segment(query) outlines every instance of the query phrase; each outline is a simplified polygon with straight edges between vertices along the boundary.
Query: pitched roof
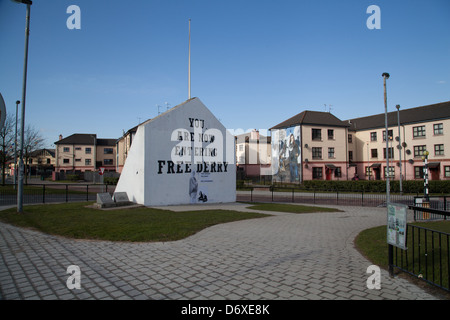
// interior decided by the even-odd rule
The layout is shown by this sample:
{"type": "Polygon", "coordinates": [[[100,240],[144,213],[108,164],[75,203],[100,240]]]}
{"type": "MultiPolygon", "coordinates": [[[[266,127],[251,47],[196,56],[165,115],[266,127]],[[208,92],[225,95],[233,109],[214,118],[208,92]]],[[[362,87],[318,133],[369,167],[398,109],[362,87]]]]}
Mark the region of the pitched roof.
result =
{"type": "Polygon", "coordinates": [[[55,142],[55,144],[72,144],[91,145],[95,145],[96,139],[96,134],[80,134],[76,133],[78,134],[73,134],[67,137],[55,142]]]}
{"type": "MultiPolygon", "coordinates": [[[[236,140],[236,143],[240,143],[249,142],[252,134],[251,132],[248,132],[243,134],[237,135],[235,136],[236,140]]],[[[266,136],[258,133],[259,137],[259,139],[254,139],[256,140],[269,143],[271,142],[271,138],[270,136],[266,136]]]]}
{"type": "MultiPolygon", "coordinates": [[[[400,123],[402,125],[446,119],[450,119],[450,101],[430,105],[406,109],[400,109],[399,113],[400,123]]],[[[351,124],[350,130],[363,130],[375,128],[385,127],[385,113],[353,119],[349,120],[351,124]]],[[[397,111],[387,113],[388,126],[397,126],[398,122],[397,111]]]]}
{"type": "Polygon", "coordinates": [[[36,150],[31,153],[31,157],[46,156],[48,155],[52,157],[55,157],[55,149],[49,149],[43,148],[45,149],[40,149],[36,150]]]}
{"type": "Polygon", "coordinates": [[[332,114],[328,112],[323,112],[306,110],[271,128],[269,130],[276,129],[287,128],[296,125],[319,125],[330,126],[347,127],[350,125],[346,122],[342,121],[332,114]]]}

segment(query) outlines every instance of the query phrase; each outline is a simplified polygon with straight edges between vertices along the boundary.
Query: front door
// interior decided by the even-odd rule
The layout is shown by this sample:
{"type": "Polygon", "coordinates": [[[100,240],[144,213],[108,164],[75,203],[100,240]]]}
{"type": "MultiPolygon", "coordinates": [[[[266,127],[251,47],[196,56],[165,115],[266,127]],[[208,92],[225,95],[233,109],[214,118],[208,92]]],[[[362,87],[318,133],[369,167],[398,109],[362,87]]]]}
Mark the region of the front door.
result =
{"type": "Polygon", "coordinates": [[[430,172],[431,180],[439,180],[439,168],[433,168],[429,170],[430,172]]]}
{"type": "Polygon", "coordinates": [[[380,178],[380,169],[378,168],[373,168],[374,176],[375,176],[375,180],[380,180],[381,176],[380,178]]]}
{"type": "Polygon", "coordinates": [[[332,172],[333,170],[329,168],[326,168],[326,180],[331,180],[332,176],[332,172]]]}

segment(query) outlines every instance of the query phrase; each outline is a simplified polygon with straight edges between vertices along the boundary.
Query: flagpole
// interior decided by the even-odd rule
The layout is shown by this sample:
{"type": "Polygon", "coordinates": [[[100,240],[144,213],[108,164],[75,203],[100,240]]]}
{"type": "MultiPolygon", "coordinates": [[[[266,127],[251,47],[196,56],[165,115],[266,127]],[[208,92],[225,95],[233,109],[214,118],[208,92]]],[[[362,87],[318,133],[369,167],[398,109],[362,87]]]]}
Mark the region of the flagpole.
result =
{"type": "Polygon", "coordinates": [[[191,26],[191,19],[189,19],[189,51],[188,68],[188,99],[191,99],[191,26]]]}

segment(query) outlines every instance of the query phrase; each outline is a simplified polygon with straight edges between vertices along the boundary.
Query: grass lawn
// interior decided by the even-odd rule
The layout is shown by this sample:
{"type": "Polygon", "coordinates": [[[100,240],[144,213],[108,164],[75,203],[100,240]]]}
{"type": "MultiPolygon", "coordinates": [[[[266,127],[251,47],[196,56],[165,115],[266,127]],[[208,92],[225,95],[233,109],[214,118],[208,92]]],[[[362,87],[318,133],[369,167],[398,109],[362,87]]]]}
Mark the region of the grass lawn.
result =
{"type": "Polygon", "coordinates": [[[259,203],[248,207],[250,209],[268,211],[282,212],[299,213],[305,213],[326,212],[342,212],[341,210],[332,208],[328,208],[312,206],[299,205],[289,204],[267,203],[259,203]]]}
{"type": "MultiPolygon", "coordinates": [[[[440,251],[438,247],[439,240],[437,232],[432,237],[430,231],[427,231],[427,237],[425,238],[423,229],[421,233],[420,245],[419,243],[418,230],[414,230],[414,244],[412,234],[409,227],[407,232],[408,262],[406,266],[406,255],[403,254],[403,266],[416,275],[421,274],[423,278],[433,281],[433,263],[432,259],[434,256],[434,263],[435,267],[434,271],[435,277],[434,282],[439,282],[438,276],[442,271],[442,283],[444,287],[448,287],[448,263],[449,259],[448,254],[448,243],[445,236],[441,238],[442,246],[440,251]],[[425,271],[425,260],[427,260],[428,270],[428,275],[425,271]],[[440,263],[439,257],[441,257],[441,269],[439,269],[440,263]],[[425,248],[427,248],[427,252],[425,255],[425,248]],[[419,246],[421,251],[419,256],[419,246]]],[[[386,225],[362,231],[355,240],[355,244],[358,250],[374,264],[384,269],[388,269],[388,246],[386,236],[386,225]]],[[[425,228],[450,234],[450,221],[436,221],[432,222],[418,222],[410,223],[410,225],[420,226],[425,228]]],[[[399,256],[396,264],[402,264],[400,256],[401,250],[397,249],[399,256]]],[[[445,293],[446,297],[450,299],[450,293],[445,293]]],[[[394,246],[394,253],[396,249],[394,246]]]]}
{"type": "Polygon", "coordinates": [[[79,239],[90,239],[116,241],[149,242],[166,241],[173,241],[185,238],[203,229],[217,224],[247,219],[266,217],[267,215],[257,213],[220,210],[206,210],[179,212],[142,207],[142,208],[107,210],[101,210],[85,207],[93,202],[84,202],[82,203],[72,203],[24,206],[24,214],[18,214],[16,208],[0,211],[0,221],[22,227],[34,229],[49,234],[79,239]]]}

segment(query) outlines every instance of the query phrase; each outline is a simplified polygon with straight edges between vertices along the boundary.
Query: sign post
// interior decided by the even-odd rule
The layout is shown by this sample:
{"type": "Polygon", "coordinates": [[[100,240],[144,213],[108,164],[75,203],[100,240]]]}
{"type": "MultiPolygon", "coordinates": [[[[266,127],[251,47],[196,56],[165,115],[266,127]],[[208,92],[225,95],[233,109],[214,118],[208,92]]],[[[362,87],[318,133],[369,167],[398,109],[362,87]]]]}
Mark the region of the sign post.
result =
{"type": "MultiPolygon", "coordinates": [[[[387,243],[391,249],[393,245],[403,250],[407,250],[406,243],[407,219],[407,206],[402,204],[388,203],[387,206],[387,243]]],[[[392,277],[393,275],[393,259],[392,254],[389,254],[389,272],[392,277]]]]}

